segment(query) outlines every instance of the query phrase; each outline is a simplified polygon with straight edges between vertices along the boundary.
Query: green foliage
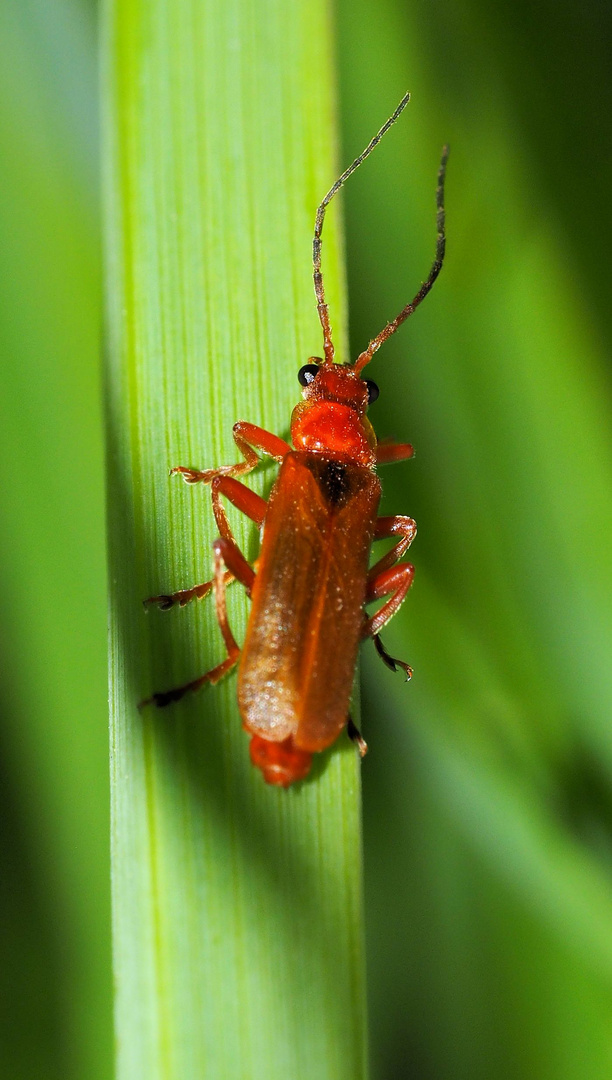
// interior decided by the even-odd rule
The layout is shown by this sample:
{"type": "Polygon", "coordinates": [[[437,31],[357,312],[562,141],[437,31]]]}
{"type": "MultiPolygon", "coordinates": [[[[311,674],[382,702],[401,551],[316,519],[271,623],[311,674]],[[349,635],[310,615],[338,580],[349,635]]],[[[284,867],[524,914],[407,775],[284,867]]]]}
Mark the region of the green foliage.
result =
{"type": "Polygon", "coordinates": [[[365,768],[366,886],[376,1075],[403,1075],[407,1059],[427,1076],[532,1078],[608,1075],[612,1059],[606,1031],[612,988],[610,853],[612,849],[612,683],[608,672],[612,632],[612,480],[609,449],[612,403],[601,338],[576,273],[579,265],[538,168],[545,149],[526,145],[517,128],[524,105],[516,72],[513,98],[502,80],[508,43],[474,5],[448,6],[443,17],[424,5],[376,7],[364,0],[342,7],[339,27],[348,158],[406,85],[414,92],[406,121],[346,193],[353,354],[410,295],[430,264],[434,238],[433,199],[438,149],[447,138],[451,145],[447,190],[448,261],[430,299],[371,365],[382,394],[372,413],[378,432],[412,440],[418,451],[414,461],[384,477],[388,511],[411,512],[420,526],[413,556],[417,571],[412,593],[389,633],[389,647],[415,664],[415,680],[406,690],[366,664],[365,729],[372,755],[365,768]],[[365,120],[355,118],[365,62],[379,73],[365,120]]]}
{"type": "MultiPolygon", "coordinates": [[[[130,725],[118,729],[116,808],[117,895],[143,900],[144,916],[116,909],[123,1076],[160,1075],[131,1056],[147,1045],[157,1065],[184,1080],[217,1035],[216,1061],[235,1044],[234,1075],[308,1074],[348,1076],[361,1047],[359,910],[343,911],[348,896],[359,902],[355,761],[349,747],[333,752],[303,792],[269,792],[250,768],[229,682],[164,716],[135,716],[137,697],[197,673],[220,657],[222,645],[205,605],[181,612],[141,614],[142,595],[209,576],[212,525],[207,494],[167,480],[168,464],[232,461],[231,424],[241,415],[284,434],[297,393],[296,370],[321,345],[309,278],[312,211],[336,169],[358,152],[408,88],[414,97],[402,121],[346,189],[352,356],[412,294],[432,260],[434,178],[441,144],[449,139],[448,261],[433,295],[371,364],[382,395],[370,413],[377,430],[413,440],[417,458],[384,471],[385,509],[415,515],[414,590],[384,640],[416,668],[408,688],[364,649],[364,727],[371,750],[363,766],[371,1044],[376,1078],[595,1080],[610,1074],[612,801],[610,727],[610,276],[605,242],[610,233],[610,12],[607,7],[500,0],[432,5],[424,0],[337,0],[336,39],[344,149],[334,162],[331,109],[332,53],[322,5],[229,4],[219,22],[210,3],[143,4],[121,3],[120,73],[132,92],[118,135],[126,163],[114,208],[129,210],[112,274],[135,267],[110,323],[131,335],[124,354],[130,381],[113,398],[112,517],[121,590],[115,586],[116,648],[130,725]],[[172,1072],[175,1038],[207,1005],[205,1024],[172,1072]],[[337,991],[344,957],[353,965],[355,1009],[337,991]]],[[[97,363],[99,310],[95,207],[95,28],[89,0],[8,0],[0,16],[0,146],[0,308],[2,716],[1,1061],[10,1077],[106,1078],[111,1074],[101,437],[97,363]]],[[[330,213],[324,255],[335,327],[342,327],[336,205],[330,213]]],[[[239,635],[245,608],[236,589],[230,615],[239,635]]],[[[240,540],[255,554],[254,532],[236,519],[240,540]]]]}
{"type": "Polygon", "coordinates": [[[3,1074],[16,1080],[34,1077],[107,1080],[111,1067],[111,1032],[108,855],[105,581],[102,427],[99,404],[99,263],[95,196],[96,84],[94,20],[68,10],[66,3],[4,4],[0,11],[0,367],[1,492],[0,551],[1,782],[0,787],[1,1062],[3,1074]]]}

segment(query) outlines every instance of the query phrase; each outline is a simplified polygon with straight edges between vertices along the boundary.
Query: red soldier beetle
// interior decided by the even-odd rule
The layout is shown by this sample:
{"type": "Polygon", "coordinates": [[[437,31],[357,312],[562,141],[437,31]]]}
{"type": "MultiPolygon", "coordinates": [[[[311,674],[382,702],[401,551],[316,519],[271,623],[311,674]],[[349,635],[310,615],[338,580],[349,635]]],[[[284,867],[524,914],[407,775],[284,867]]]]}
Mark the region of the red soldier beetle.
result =
{"type": "Polygon", "coordinates": [[[416,535],[416,522],[404,515],[377,517],[381,488],[375,466],[411,458],[412,445],[377,439],[366,414],[368,405],[379,395],[377,386],[360,375],[380,346],[410,316],[430,290],[441,269],[445,251],[444,181],[448,149],[444,147],[438,175],[436,252],[429,276],[413,298],[350,365],[336,363],[321,269],[321,248],[324,217],[328,203],[393,125],[409,101],[408,93],[365,149],[341,175],[317,208],[313,245],[314,287],[323,335],[324,357],[314,357],[298,372],[303,401],[292,410],[291,433],[294,449],[279,437],[251,423],[238,421],[232,431],[243,462],[202,471],[184,467],[171,469],[189,484],[210,483],[212,506],[220,536],[214,543],[214,578],[206,584],[144,601],[164,609],[215,593],[217,617],[228,657],[202,676],[177,689],[156,693],[142,704],[165,706],[206,684],[217,682],[238,663],[238,702],[243,725],[251,735],[250,756],[268,783],[286,787],[308,775],[313,755],[331,746],[345,727],[363,756],[367,746],[348,714],[359,640],[372,636],[379,654],[390,669],[402,668],[410,679],[411,667],[387,654],[378,633],[399,608],[412,583],[413,566],[399,561],[416,535]],[[264,530],[256,569],[249,564],[236,543],[221,501],[222,496],[264,530]],[[224,590],[232,579],[241,582],[252,602],[244,645],[239,649],[228,623],[224,590]],[[253,470],[264,453],[280,463],[280,471],[267,502],[237,479],[253,470]],[[394,546],[368,569],[373,540],[397,537],[394,546]],[[384,601],[376,613],[368,616],[364,605],[377,600],[384,601]]]}

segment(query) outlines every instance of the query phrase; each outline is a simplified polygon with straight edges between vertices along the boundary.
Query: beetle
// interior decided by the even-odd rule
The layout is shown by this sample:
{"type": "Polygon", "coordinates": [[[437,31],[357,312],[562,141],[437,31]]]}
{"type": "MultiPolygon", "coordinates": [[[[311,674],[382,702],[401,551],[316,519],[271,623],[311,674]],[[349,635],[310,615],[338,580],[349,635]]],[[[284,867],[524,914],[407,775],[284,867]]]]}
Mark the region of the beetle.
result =
{"type": "Polygon", "coordinates": [[[214,542],[214,578],[206,583],[144,601],[164,609],[215,593],[217,617],[228,656],[204,675],[176,689],[155,693],[143,703],[165,706],[204,685],[216,683],[238,663],[238,704],[244,728],[251,734],[250,757],[269,784],[286,787],[307,777],[313,756],[331,746],[345,727],[363,756],[367,747],[348,713],[359,642],[370,636],[387,667],[412,675],[409,665],[388,655],[378,633],[399,608],[413,582],[413,565],[399,561],[416,535],[416,523],[407,515],[377,516],[381,490],[376,466],[411,458],[413,446],[388,439],[378,442],[366,410],[379,394],[376,385],[361,373],[378,349],[414,311],[429,292],[442,267],[445,250],[444,185],[448,147],[443,148],[436,195],[437,243],[431,271],[415,296],[351,364],[336,363],[321,268],[322,232],[326,208],[338,190],[373,150],[407,105],[410,95],[406,94],[385,124],[331,188],[317,209],[313,245],[314,288],[323,335],[323,357],[313,357],[297,372],[303,399],[293,410],[291,421],[292,446],[276,435],[243,420],[234,424],[233,438],[244,459],[236,464],[201,471],[180,466],[170,470],[190,484],[210,484],[213,513],[221,536],[214,542]],[[240,550],[230,528],[222,497],[250,518],[262,531],[260,555],[252,567],[240,550]],[[234,579],[242,583],[252,603],[242,651],[236,642],[228,622],[225,598],[226,586],[234,579]],[[267,502],[238,479],[255,468],[263,454],[280,462],[280,470],[267,502]],[[369,569],[372,541],[394,538],[396,544],[369,569]],[[377,600],[385,601],[375,613],[368,616],[364,605],[377,600]]]}

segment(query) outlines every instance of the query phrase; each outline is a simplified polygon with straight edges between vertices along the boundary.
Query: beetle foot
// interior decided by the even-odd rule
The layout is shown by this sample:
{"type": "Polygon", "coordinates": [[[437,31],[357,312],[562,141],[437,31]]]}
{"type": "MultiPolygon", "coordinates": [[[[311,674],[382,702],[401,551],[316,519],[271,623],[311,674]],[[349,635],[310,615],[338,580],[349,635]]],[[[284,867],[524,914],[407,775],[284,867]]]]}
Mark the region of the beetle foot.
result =
{"type": "Polygon", "coordinates": [[[372,636],[375,647],[379,655],[385,664],[394,672],[400,669],[404,671],[406,676],[406,682],[412,678],[413,670],[409,664],[399,659],[392,657],[385,648],[378,634],[372,636]]]}

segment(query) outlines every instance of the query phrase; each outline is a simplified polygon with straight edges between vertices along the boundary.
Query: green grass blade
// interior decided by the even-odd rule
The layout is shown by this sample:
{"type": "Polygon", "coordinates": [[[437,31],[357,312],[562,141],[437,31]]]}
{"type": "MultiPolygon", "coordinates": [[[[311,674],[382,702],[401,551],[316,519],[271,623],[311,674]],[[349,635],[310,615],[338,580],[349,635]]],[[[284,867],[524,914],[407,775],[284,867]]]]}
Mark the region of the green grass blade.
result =
{"type": "Polygon", "coordinates": [[[0,4],[0,371],[0,762],[0,1072],[13,1080],[107,1080],[112,1066],[112,1039],[105,680],[105,571],[103,454],[99,384],[100,274],[95,181],[97,129],[95,19],[85,6],[61,0],[0,4]]]}
{"type": "Polygon", "coordinates": [[[612,410],[603,318],[596,324],[592,289],[573,254],[554,199],[579,159],[571,127],[579,130],[592,155],[583,192],[573,189],[567,212],[587,211],[596,235],[582,250],[593,276],[605,281],[605,257],[598,257],[608,212],[596,198],[602,131],[597,85],[585,77],[594,109],[589,117],[571,93],[551,135],[543,130],[530,148],[521,118],[543,107],[530,79],[540,79],[555,113],[568,85],[568,65],[551,50],[543,68],[517,48],[524,26],[515,6],[474,3],[444,7],[392,1],[383,8],[369,0],[340,1],[345,114],[354,139],[358,115],[373,118],[406,85],[414,93],[405,125],[346,194],[355,352],[402,301],[429,266],[434,237],[433,186],[440,145],[449,139],[446,265],[430,299],[376,358],[370,371],[381,387],[375,422],[380,436],[390,432],[415,442],[416,460],[384,475],[386,510],[412,513],[418,522],[413,591],[385,640],[391,650],[413,661],[416,676],[408,691],[364,663],[365,733],[373,747],[367,708],[369,698],[386,741],[365,774],[367,878],[373,1045],[376,1074],[508,1080],[596,1078],[610,1074],[609,1012],[612,981],[611,801],[612,487],[609,447],[612,410]],[[361,73],[366,63],[380,73],[365,104],[361,73]],[[556,139],[564,160],[548,159],[556,139]]]}
{"type": "MultiPolygon", "coordinates": [[[[118,1077],[162,1078],[357,1078],[365,1075],[365,1038],[359,766],[347,740],[316,764],[311,781],[289,792],[269,789],[251,767],[235,704],[235,677],[161,714],[135,708],[142,695],[194,678],[222,658],[223,649],[210,601],[178,612],[143,614],[141,598],[210,578],[210,547],[215,531],[207,492],[167,479],[170,465],[210,466],[235,460],[231,424],[242,417],[284,434],[298,393],[296,368],[320,349],[320,331],[312,298],[310,251],[314,209],[337,172],[330,29],[327,4],[287,5],[281,1],[107,0],[104,17],[104,90],[106,97],[107,340],[111,589],[112,847],[118,1077]]],[[[339,235],[330,216],[323,257],[339,352],[343,353],[344,296],[339,235]]],[[[229,615],[238,638],[244,627],[245,599],[236,587],[230,591],[229,615]]],[[[255,529],[231,517],[249,558],[255,556],[255,529]]],[[[268,486],[273,472],[265,468],[254,484],[268,486]]]]}

